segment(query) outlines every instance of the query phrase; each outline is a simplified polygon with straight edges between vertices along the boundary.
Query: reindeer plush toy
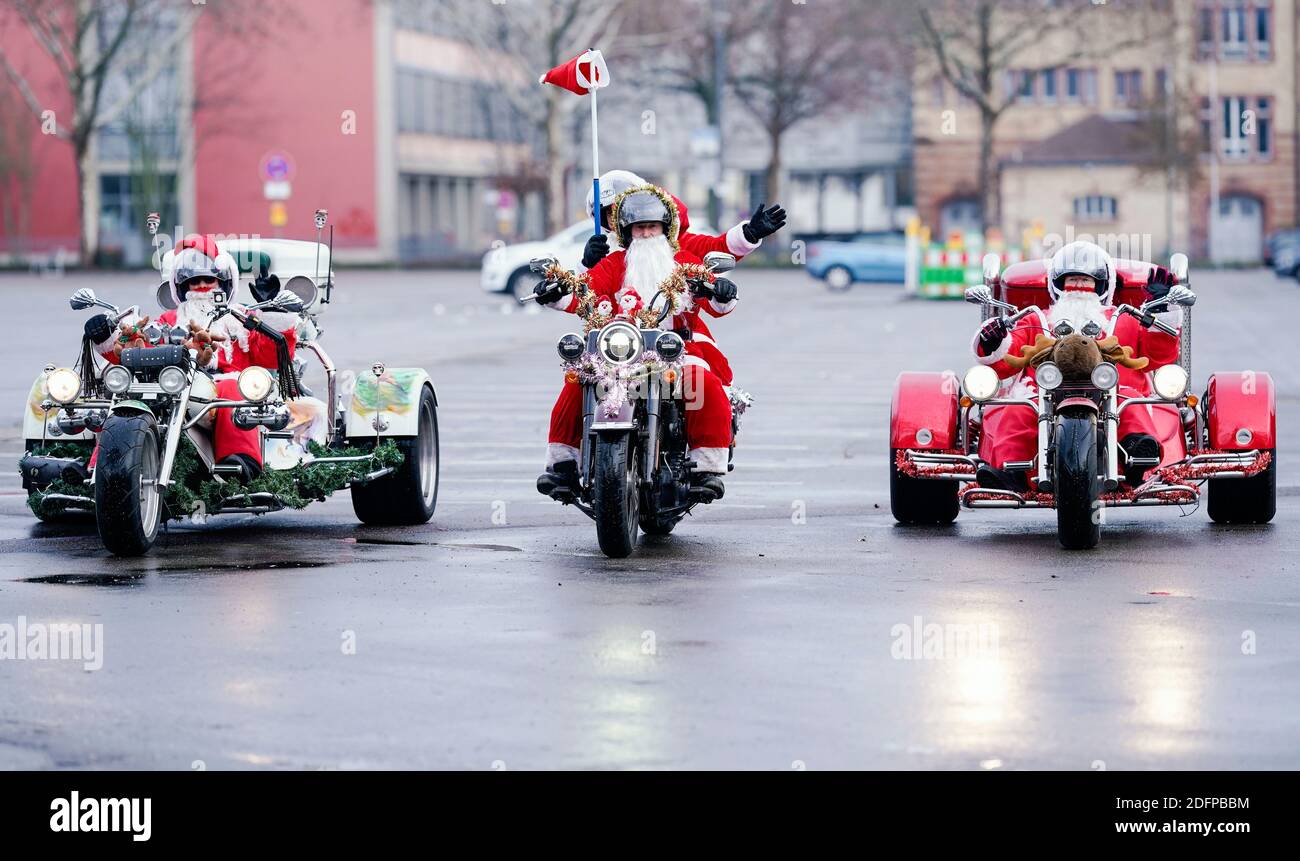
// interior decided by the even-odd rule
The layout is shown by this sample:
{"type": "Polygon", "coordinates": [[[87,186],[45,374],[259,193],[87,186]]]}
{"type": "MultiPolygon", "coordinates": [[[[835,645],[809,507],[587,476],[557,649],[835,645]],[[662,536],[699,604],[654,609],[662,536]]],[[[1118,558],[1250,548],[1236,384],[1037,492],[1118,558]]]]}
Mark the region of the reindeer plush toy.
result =
{"type": "Polygon", "coordinates": [[[1044,362],[1051,361],[1057,365],[1062,372],[1064,384],[1085,384],[1090,381],[1092,372],[1103,360],[1135,370],[1141,370],[1149,364],[1149,358],[1133,358],[1133,348],[1126,346],[1120,346],[1117,338],[1113,336],[1100,340],[1075,333],[1057,339],[1044,334],[1038,335],[1034,344],[1021,347],[1021,357],[1007,356],[1004,361],[1007,365],[1017,370],[1024,370],[1027,366],[1036,368],[1044,362]]]}

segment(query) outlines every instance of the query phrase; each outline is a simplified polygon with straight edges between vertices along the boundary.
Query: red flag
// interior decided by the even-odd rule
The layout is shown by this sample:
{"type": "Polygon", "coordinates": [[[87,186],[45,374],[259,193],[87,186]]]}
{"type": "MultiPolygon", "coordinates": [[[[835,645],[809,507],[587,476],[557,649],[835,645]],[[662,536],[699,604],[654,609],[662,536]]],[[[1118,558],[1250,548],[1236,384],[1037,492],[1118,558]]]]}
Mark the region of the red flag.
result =
{"type": "Polygon", "coordinates": [[[561,65],[550,70],[539,79],[539,83],[555,85],[579,95],[585,95],[594,89],[608,86],[609,76],[603,57],[599,51],[588,50],[561,65]]]}

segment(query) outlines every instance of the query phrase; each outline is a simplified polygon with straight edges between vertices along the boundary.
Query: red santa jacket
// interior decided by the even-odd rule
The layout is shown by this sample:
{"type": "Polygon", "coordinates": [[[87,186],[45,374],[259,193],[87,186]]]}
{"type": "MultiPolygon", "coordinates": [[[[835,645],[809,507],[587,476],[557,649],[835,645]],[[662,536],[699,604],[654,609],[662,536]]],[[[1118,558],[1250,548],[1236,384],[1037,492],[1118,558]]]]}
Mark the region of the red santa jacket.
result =
{"type": "Polygon", "coordinates": [[[685,204],[674,196],[672,196],[678,210],[680,224],[678,242],[681,249],[701,259],[710,252],[723,252],[731,254],[739,260],[760,247],[762,240],[752,244],[745,237],[743,231],[744,222],[734,226],[724,234],[716,236],[689,232],[689,213],[685,204]]]}
{"type": "MultiPolygon", "coordinates": [[[[1145,357],[1150,360],[1146,368],[1139,371],[1118,365],[1120,389],[1129,389],[1141,396],[1150,395],[1149,373],[1165,365],[1177,362],[1179,350],[1177,338],[1161,331],[1143,327],[1134,316],[1124,314],[1115,322],[1113,334],[1122,346],[1131,346],[1135,358],[1145,357]]],[[[1007,355],[1021,356],[1021,347],[1032,345],[1040,334],[1047,333],[1046,315],[1032,314],[1021,320],[997,349],[986,355],[980,345],[978,330],[973,341],[973,350],[977,361],[993,368],[1001,379],[1013,377],[1019,372],[1004,361],[1007,355]]],[[[1023,370],[1025,381],[1036,381],[1036,368],[1028,367],[1023,370]]],[[[1114,320],[1116,309],[1112,306],[1103,309],[1108,320],[1114,320]]]]}

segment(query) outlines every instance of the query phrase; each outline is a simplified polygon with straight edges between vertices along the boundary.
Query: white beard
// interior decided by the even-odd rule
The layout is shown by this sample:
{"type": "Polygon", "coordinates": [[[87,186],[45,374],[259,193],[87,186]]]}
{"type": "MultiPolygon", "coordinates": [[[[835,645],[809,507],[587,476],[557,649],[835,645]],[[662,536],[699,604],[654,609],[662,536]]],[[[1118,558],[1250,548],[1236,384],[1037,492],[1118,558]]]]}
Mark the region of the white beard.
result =
{"type": "Polygon", "coordinates": [[[648,303],[660,285],[669,278],[675,266],[674,253],[666,236],[659,236],[633,240],[626,252],[623,287],[633,290],[641,297],[643,303],[648,303]]]}
{"type": "Polygon", "coordinates": [[[187,298],[178,305],[176,315],[177,325],[185,327],[192,321],[197,323],[206,329],[217,310],[210,293],[206,294],[201,294],[191,290],[187,295],[187,298]]]}
{"type": "Polygon", "coordinates": [[[1076,331],[1080,331],[1090,322],[1094,322],[1104,330],[1108,325],[1108,320],[1100,298],[1095,292],[1065,291],[1052,305],[1048,312],[1049,325],[1053,328],[1062,321],[1068,320],[1076,331]]]}

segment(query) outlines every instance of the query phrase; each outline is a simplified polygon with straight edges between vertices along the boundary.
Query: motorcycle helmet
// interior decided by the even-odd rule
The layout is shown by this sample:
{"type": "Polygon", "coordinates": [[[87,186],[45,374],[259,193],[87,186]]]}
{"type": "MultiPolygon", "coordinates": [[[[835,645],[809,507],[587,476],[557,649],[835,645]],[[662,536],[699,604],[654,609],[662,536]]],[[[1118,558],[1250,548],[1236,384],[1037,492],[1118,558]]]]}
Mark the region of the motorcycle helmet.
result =
{"type": "Polygon", "coordinates": [[[670,232],[671,219],[667,206],[661,197],[648,189],[628,194],[621,199],[617,214],[618,224],[616,225],[621,244],[625,248],[629,247],[631,238],[631,227],[636,224],[656,222],[662,224],[666,235],[670,232]]]}
{"type": "Polygon", "coordinates": [[[1091,277],[1094,282],[1094,289],[1105,306],[1111,303],[1116,285],[1114,262],[1109,254],[1099,246],[1091,242],[1076,241],[1063,246],[1048,260],[1048,289],[1053,303],[1060,298],[1066,277],[1074,275],[1091,277]]]}
{"type": "MultiPolygon", "coordinates": [[[[629,171],[619,170],[612,170],[602,174],[599,180],[600,188],[601,224],[609,229],[609,222],[610,208],[618,195],[632,188],[646,184],[646,180],[629,171]]],[[[588,188],[586,200],[586,210],[588,214],[594,216],[593,202],[594,188],[588,188]]]]}
{"type": "Polygon", "coordinates": [[[217,281],[217,287],[231,297],[234,285],[231,261],[222,261],[220,252],[212,236],[192,235],[183,239],[177,244],[174,254],[171,283],[173,300],[178,304],[185,301],[191,283],[199,279],[213,279],[217,281]]]}

